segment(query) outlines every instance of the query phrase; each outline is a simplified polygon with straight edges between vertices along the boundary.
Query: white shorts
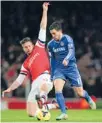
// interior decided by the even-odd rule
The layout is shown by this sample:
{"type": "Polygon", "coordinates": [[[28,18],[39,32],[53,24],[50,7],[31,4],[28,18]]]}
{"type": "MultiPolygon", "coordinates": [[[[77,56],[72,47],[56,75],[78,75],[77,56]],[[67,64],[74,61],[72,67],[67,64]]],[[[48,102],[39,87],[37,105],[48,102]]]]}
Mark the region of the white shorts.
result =
{"type": "Polygon", "coordinates": [[[34,80],[31,86],[31,90],[28,96],[27,102],[36,102],[35,96],[38,94],[40,94],[40,89],[42,85],[42,84],[46,83],[48,87],[48,93],[52,90],[53,86],[53,84],[50,79],[50,74],[43,73],[45,74],[42,74],[34,80]]]}

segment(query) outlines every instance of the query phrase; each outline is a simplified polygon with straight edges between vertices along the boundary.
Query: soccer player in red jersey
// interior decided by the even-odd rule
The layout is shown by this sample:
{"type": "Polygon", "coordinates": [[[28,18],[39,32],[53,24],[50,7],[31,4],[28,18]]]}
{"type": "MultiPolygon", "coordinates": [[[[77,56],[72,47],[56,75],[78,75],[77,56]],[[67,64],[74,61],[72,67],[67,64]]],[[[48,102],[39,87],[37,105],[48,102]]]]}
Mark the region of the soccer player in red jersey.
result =
{"type": "MultiPolygon", "coordinates": [[[[4,96],[5,93],[8,93],[14,90],[19,87],[28,76],[31,77],[32,81],[31,91],[30,92],[28,96],[27,103],[27,114],[30,116],[35,116],[37,111],[38,107],[36,99],[36,95],[40,94],[40,97],[42,97],[46,98],[46,99],[45,99],[41,101],[44,102],[44,100],[47,100],[47,98],[47,95],[52,88],[53,87],[52,83],[50,79],[50,68],[49,61],[45,48],[46,35],[47,19],[47,15],[48,7],[49,3],[48,2],[44,2],[43,5],[43,12],[41,21],[40,25],[40,29],[38,39],[35,45],[35,47],[33,43],[29,37],[25,38],[24,39],[20,41],[20,43],[24,51],[27,55],[29,57],[27,57],[22,65],[20,73],[17,78],[13,83],[7,90],[3,91],[2,95],[4,96]]],[[[57,108],[55,107],[57,106],[53,105],[49,108],[57,108]]]]}

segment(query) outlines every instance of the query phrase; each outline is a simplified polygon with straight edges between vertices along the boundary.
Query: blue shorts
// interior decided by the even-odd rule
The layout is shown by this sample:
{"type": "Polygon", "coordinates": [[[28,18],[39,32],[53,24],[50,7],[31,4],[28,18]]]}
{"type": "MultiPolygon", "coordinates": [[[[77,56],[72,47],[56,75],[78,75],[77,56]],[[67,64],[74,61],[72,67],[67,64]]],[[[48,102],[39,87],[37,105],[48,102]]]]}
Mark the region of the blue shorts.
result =
{"type": "Polygon", "coordinates": [[[71,67],[67,69],[62,70],[64,69],[56,69],[54,72],[53,77],[52,75],[52,80],[58,79],[62,79],[66,81],[67,82],[69,80],[71,86],[74,86],[79,87],[83,86],[80,74],[77,68],[75,67],[71,67]]]}

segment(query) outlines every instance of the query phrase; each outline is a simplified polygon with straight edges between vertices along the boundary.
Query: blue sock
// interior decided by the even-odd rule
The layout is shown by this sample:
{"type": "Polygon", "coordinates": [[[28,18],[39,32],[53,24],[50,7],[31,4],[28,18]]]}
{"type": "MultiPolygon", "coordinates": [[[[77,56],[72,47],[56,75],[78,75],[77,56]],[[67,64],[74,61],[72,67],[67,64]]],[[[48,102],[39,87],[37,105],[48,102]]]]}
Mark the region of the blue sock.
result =
{"type": "Polygon", "coordinates": [[[83,98],[85,98],[88,103],[91,103],[92,101],[91,97],[88,95],[87,91],[84,90],[83,94],[83,98]]]}
{"type": "Polygon", "coordinates": [[[65,102],[63,95],[61,92],[56,92],[56,97],[57,103],[58,103],[62,113],[66,113],[65,102]]]}

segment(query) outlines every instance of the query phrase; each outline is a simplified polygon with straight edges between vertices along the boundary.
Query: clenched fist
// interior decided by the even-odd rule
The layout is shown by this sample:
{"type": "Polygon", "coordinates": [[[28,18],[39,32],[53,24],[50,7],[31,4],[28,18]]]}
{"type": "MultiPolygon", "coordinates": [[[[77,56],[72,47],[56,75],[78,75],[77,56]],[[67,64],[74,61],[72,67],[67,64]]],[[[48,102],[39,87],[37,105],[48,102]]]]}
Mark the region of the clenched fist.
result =
{"type": "Polygon", "coordinates": [[[62,63],[64,66],[68,66],[68,60],[64,59],[62,63]]]}
{"type": "Polygon", "coordinates": [[[50,6],[49,2],[44,2],[43,5],[43,10],[46,10],[47,12],[48,8],[49,4],[50,6]]]}

